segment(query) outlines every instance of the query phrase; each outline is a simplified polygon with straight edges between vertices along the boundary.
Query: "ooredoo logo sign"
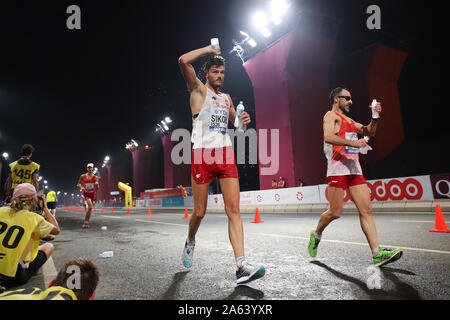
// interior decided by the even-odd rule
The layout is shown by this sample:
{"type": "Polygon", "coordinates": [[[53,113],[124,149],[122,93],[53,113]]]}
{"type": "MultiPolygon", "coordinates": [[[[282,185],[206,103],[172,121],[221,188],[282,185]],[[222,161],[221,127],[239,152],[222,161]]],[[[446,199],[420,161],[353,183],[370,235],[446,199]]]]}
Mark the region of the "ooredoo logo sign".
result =
{"type": "Polygon", "coordinates": [[[368,182],[368,184],[371,194],[371,200],[384,201],[390,200],[394,201],[403,200],[421,200],[423,193],[423,188],[420,182],[413,178],[409,178],[401,182],[400,180],[394,179],[386,183],[381,182],[383,181],[378,181],[372,184],[368,182]]]}
{"type": "MultiPolygon", "coordinates": [[[[397,179],[387,180],[382,180],[371,182],[367,182],[368,189],[371,195],[371,201],[375,200],[378,201],[386,201],[390,200],[394,201],[405,200],[420,200],[423,195],[423,186],[417,179],[413,178],[406,178],[403,182],[397,179]]],[[[352,201],[349,190],[345,190],[344,201],[352,201]]],[[[324,193],[328,201],[328,185],[324,193]]]]}
{"type": "Polygon", "coordinates": [[[433,192],[434,199],[450,199],[450,174],[443,174],[439,175],[431,175],[430,178],[431,183],[433,192]]]}

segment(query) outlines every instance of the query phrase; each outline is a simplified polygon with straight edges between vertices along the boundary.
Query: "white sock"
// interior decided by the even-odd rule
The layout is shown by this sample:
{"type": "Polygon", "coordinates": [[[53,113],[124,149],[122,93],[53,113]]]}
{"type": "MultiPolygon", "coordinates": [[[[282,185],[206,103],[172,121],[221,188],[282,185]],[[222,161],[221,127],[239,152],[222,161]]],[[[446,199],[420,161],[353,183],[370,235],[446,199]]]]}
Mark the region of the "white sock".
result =
{"type": "Polygon", "coordinates": [[[246,256],[239,256],[241,257],[237,257],[236,260],[237,267],[239,268],[247,264],[245,257],[246,256]]]}
{"type": "Polygon", "coordinates": [[[378,254],[380,249],[381,248],[377,247],[373,249],[372,250],[373,257],[376,257],[378,254]]]}
{"type": "Polygon", "coordinates": [[[316,232],[315,230],[314,233],[314,237],[318,239],[319,240],[321,240],[321,236],[319,236],[316,232]]]}
{"type": "Polygon", "coordinates": [[[195,240],[191,241],[190,241],[188,237],[186,240],[186,242],[188,245],[193,247],[194,245],[195,247],[195,240]]]}

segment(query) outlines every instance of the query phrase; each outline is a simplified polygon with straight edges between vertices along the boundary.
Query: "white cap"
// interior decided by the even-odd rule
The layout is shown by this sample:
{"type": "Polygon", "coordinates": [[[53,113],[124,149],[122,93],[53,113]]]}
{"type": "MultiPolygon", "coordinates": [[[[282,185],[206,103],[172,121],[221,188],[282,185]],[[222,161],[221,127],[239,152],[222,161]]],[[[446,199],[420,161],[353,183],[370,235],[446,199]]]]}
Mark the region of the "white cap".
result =
{"type": "Polygon", "coordinates": [[[94,168],[94,164],[93,163],[89,163],[88,162],[87,167],[91,167],[94,168]]]}

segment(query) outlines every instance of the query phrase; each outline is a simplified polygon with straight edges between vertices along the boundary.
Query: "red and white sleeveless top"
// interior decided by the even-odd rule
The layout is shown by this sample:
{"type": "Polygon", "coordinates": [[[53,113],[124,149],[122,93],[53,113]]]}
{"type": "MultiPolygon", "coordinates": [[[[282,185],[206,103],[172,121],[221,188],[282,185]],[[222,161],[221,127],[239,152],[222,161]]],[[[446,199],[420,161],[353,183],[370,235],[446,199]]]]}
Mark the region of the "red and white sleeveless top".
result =
{"type": "Polygon", "coordinates": [[[96,176],[94,175],[89,179],[87,174],[84,174],[83,177],[83,186],[85,189],[85,193],[95,193],[95,186],[96,176]]]}
{"type": "Polygon", "coordinates": [[[231,140],[227,132],[229,116],[229,112],[231,103],[226,93],[221,93],[217,94],[207,87],[207,91],[205,99],[200,112],[197,118],[193,120],[193,126],[192,137],[193,149],[212,148],[220,148],[232,146],[231,140]]]}
{"type": "MultiPolygon", "coordinates": [[[[337,146],[324,142],[324,152],[327,159],[327,177],[333,176],[362,175],[362,170],[359,161],[359,148],[357,148],[346,146],[337,146]]],[[[340,137],[347,140],[358,140],[358,136],[356,127],[353,121],[349,124],[343,116],[336,112],[336,114],[340,117],[342,121],[338,135],[340,137]]]]}

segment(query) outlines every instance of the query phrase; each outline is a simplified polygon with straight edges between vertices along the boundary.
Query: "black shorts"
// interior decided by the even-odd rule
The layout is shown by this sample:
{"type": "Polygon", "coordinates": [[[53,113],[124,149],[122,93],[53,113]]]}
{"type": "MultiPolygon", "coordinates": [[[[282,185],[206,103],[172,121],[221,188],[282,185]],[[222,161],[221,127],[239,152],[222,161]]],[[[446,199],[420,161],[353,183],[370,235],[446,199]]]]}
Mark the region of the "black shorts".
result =
{"type": "Polygon", "coordinates": [[[46,263],[47,259],[46,255],[43,251],[39,251],[35,259],[30,263],[28,269],[23,269],[19,262],[17,270],[15,277],[9,277],[0,275],[0,284],[6,288],[21,286],[27,283],[31,277],[35,275],[42,266],[46,263]]]}
{"type": "Polygon", "coordinates": [[[56,209],[57,203],[55,202],[47,202],[47,205],[48,209],[56,209]]]}

